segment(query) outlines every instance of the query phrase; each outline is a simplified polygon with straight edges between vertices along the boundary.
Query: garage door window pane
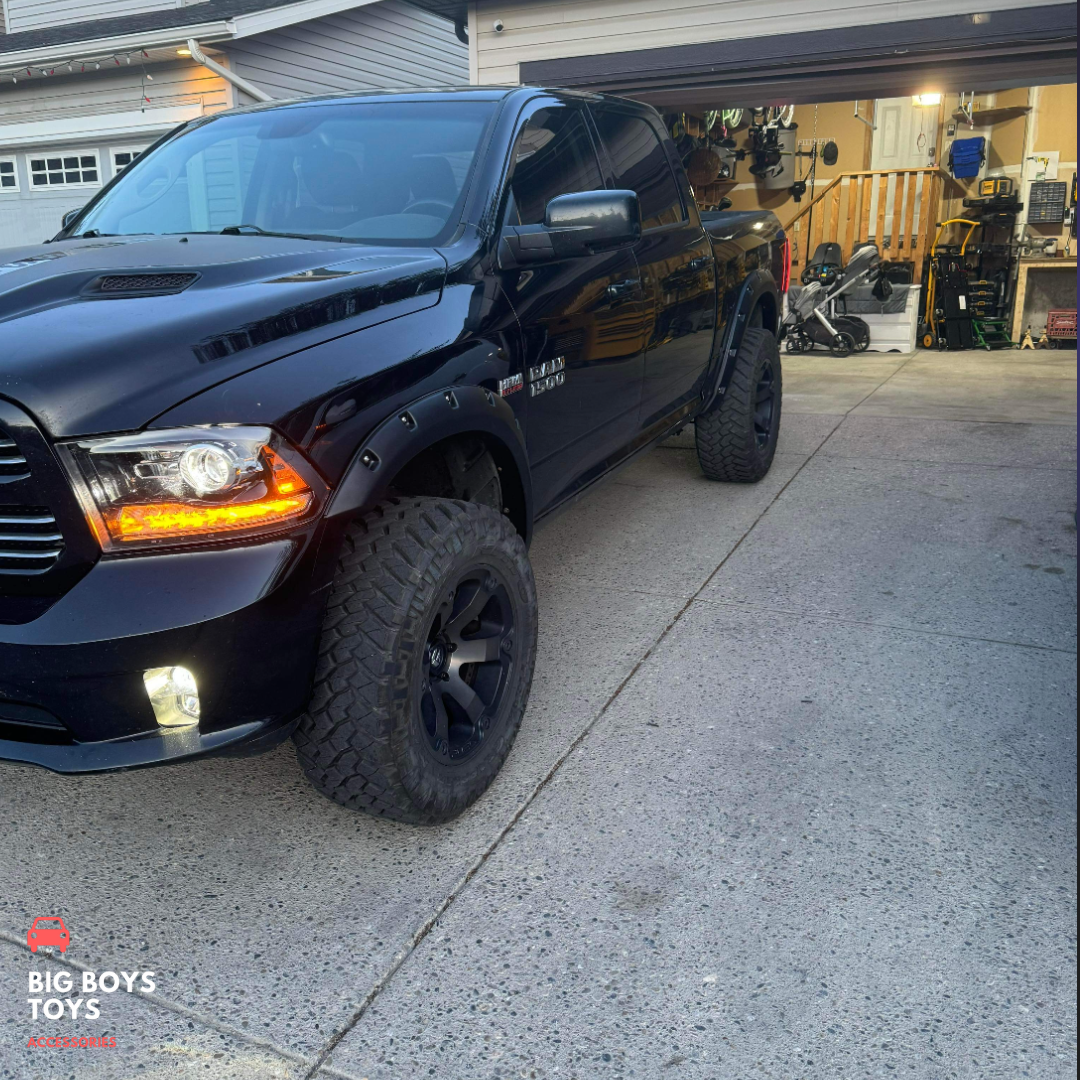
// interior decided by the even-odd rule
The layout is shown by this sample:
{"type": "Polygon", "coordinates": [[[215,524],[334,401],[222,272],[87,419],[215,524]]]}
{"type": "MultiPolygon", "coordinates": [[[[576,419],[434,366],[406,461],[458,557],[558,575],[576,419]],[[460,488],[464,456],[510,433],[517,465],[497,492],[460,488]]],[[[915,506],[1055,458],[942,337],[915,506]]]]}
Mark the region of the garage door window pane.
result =
{"type": "Polygon", "coordinates": [[[96,154],[82,154],[77,152],[73,154],[54,157],[28,157],[31,185],[37,187],[74,186],[99,183],[98,160],[96,154]]]}
{"type": "Polygon", "coordinates": [[[0,189],[15,189],[17,186],[17,182],[15,170],[15,163],[12,161],[0,161],[0,189]]]}
{"type": "Polygon", "coordinates": [[[543,223],[547,202],[560,195],[598,189],[604,186],[592,142],[581,113],[571,108],[542,109],[525,125],[515,147],[511,180],[511,199],[507,211],[507,224],[530,225],[543,223]]]}
{"type": "Polygon", "coordinates": [[[649,124],[639,117],[613,110],[597,110],[596,117],[600,134],[614,167],[616,187],[634,190],[639,195],[643,229],[680,222],[686,219],[675,178],[663,147],[657,135],[649,124]]]}

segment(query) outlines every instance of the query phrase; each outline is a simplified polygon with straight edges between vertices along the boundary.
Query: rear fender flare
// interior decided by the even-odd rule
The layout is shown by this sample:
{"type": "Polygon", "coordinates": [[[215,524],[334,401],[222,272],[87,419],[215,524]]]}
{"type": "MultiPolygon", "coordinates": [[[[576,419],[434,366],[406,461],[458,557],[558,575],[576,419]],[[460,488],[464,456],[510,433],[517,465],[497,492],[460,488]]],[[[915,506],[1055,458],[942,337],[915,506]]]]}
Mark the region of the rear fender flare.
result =
{"type": "Polygon", "coordinates": [[[408,462],[426,449],[450,437],[470,433],[484,436],[503,474],[504,498],[511,517],[527,544],[531,538],[533,515],[531,479],[524,437],[514,411],[506,400],[483,386],[447,387],[414,401],[383,421],[360,445],[326,509],[328,519],[357,514],[386,496],[395,477],[408,462]]]}
{"type": "Polygon", "coordinates": [[[734,370],[734,359],[740,347],[753,310],[765,298],[770,298],[773,315],[771,319],[766,318],[766,327],[776,334],[780,314],[781,304],[776,284],[771,274],[764,270],[755,270],[748,275],[740,290],[735,306],[724,330],[722,345],[716,361],[716,375],[704,393],[702,411],[709,408],[716,396],[725,392],[734,370]]]}

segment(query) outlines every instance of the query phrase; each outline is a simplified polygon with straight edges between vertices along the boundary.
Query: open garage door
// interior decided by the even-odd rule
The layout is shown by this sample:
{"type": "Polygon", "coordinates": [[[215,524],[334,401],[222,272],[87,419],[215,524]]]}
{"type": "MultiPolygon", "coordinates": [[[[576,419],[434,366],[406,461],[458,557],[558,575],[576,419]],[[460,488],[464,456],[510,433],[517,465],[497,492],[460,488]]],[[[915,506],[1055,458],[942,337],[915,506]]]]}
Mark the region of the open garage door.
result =
{"type": "Polygon", "coordinates": [[[960,91],[1076,81],[1077,6],[1063,4],[806,32],[523,62],[520,66],[521,83],[573,87],[630,96],[664,108],[707,107],[718,99],[731,106],[751,106],[769,102],[805,103],[860,98],[886,98],[915,93],[929,85],[939,90],[960,91]]]}

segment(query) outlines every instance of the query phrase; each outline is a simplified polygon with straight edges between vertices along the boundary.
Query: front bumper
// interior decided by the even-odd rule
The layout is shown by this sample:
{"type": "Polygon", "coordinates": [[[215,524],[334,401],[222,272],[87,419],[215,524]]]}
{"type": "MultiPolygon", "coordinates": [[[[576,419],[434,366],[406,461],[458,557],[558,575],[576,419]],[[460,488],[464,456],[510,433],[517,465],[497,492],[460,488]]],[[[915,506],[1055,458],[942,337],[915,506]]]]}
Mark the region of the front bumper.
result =
{"type": "MultiPolygon", "coordinates": [[[[0,759],[36,764],[64,773],[103,771],[176,761],[209,753],[265,750],[289,735],[310,694],[321,619],[334,563],[323,524],[300,535],[239,547],[102,559],[44,613],[28,622],[0,624],[0,759]],[[159,729],[142,680],[147,667],[186,666],[197,676],[202,714],[197,728],[159,729]]],[[[7,598],[0,596],[0,619],[7,598]]]]}

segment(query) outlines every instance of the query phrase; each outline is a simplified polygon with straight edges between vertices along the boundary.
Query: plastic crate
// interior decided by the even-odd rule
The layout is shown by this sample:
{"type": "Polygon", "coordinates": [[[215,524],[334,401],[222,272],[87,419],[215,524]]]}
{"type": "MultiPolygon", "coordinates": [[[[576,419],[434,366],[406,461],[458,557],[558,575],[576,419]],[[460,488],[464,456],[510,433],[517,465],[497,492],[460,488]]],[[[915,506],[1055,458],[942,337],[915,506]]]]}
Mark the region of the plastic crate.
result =
{"type": "Polygon", "coordinates": [[[1077,309],[1056,309],[1048,312],[1046,332],[1049,338],[1077,338],[1077,309]]]}

